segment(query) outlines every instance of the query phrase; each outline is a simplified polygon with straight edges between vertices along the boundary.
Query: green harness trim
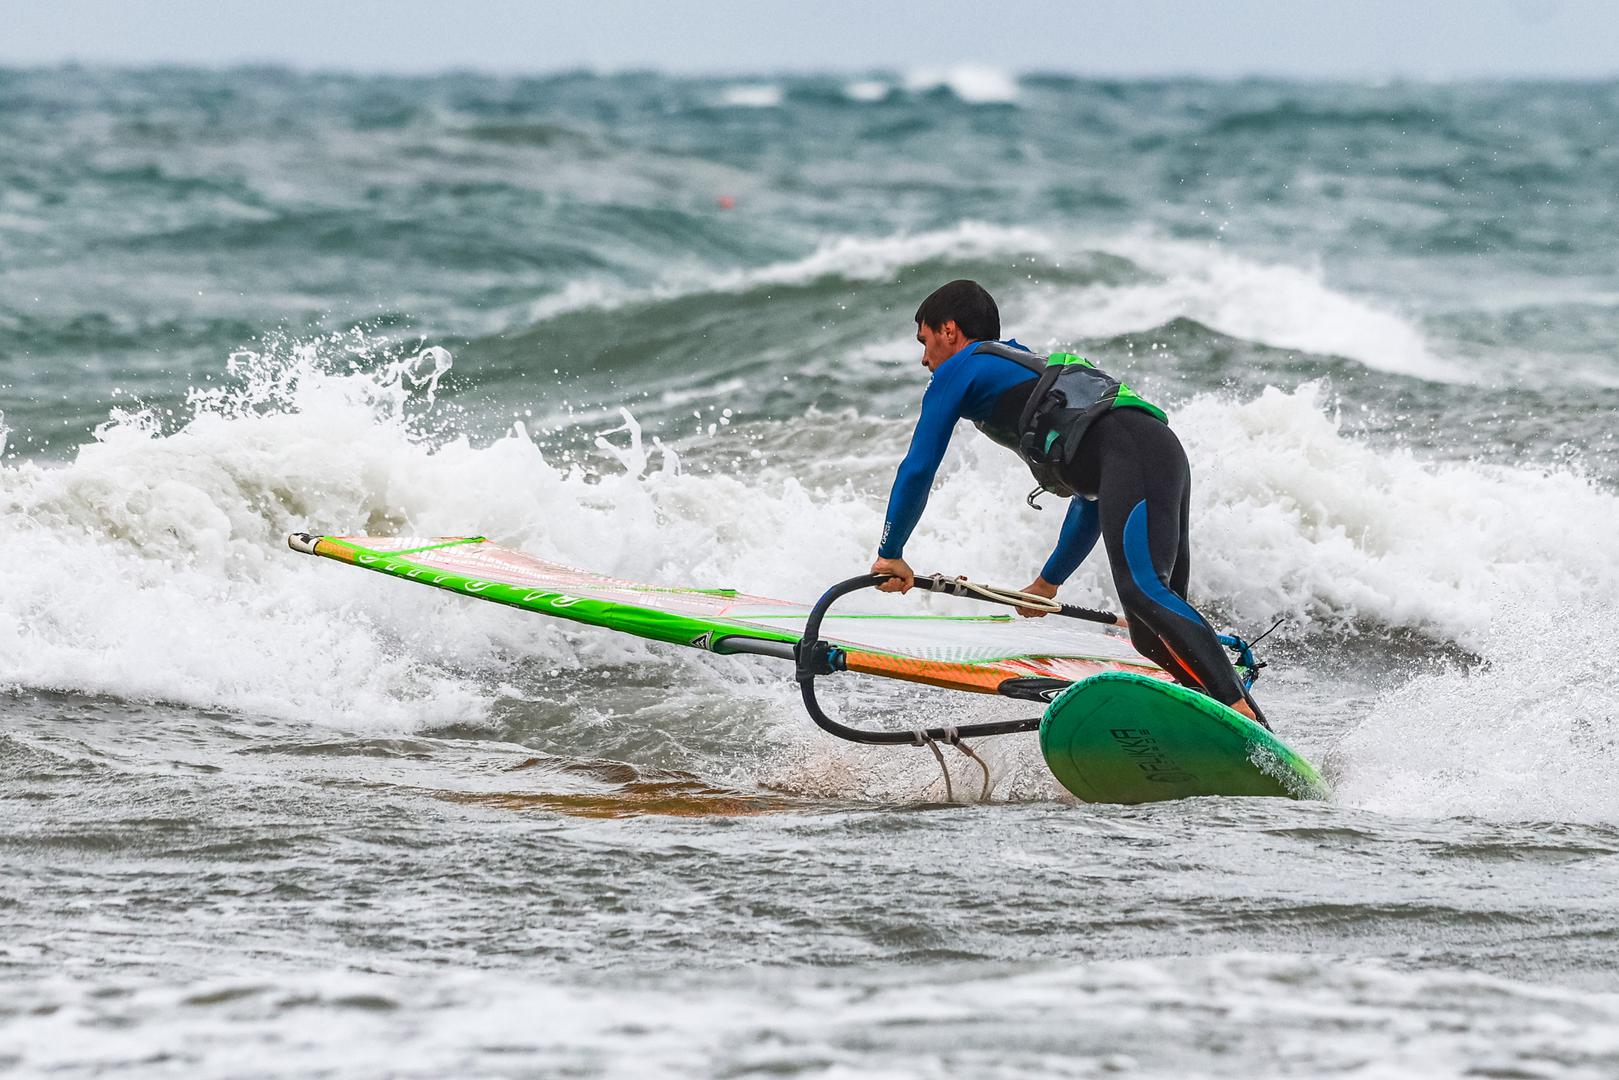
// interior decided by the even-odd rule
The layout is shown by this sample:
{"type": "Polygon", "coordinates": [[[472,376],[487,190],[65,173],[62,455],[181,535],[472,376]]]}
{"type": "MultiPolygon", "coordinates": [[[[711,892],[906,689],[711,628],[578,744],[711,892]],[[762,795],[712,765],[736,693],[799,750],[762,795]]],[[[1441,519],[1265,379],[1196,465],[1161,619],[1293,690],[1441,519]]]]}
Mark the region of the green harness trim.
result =
{"type": "MultiPolygon", "coordinates": [[[[1162,422],[1168,423],[1167,413],[1161,408],[1142,397],[1127,384],[1120,381],[1111,408],[1137,408],[1150,413],[1162,422]]],[[[1094,362],[1077,354],[1058,352],[1050,355],[1047,359],[1047,364],[1078,364],[1089,368],[1096,369],[1094,362]]],[[[1051,441],[1047,441],[1047,450],[1049,451],[1051,441]]]]}
{"type": "Polygon", "coordinates": [[[976,351],[1009,359],[1037,375],[1033,387],[1016,386],[1004,392],[987,420],[975,422],[977,427],[995,441],[1013,450],[1026,462],[1039,486],[1030,498],[1044,490],[1065,498],[1079,494],[1069,485],[1085,433],[1098,418],[1117,408],[1135,408],[1168,425],[1167,413],[1081,355],[1062,351],[1043,357],[997,342],[980,342],[976,351]]]}

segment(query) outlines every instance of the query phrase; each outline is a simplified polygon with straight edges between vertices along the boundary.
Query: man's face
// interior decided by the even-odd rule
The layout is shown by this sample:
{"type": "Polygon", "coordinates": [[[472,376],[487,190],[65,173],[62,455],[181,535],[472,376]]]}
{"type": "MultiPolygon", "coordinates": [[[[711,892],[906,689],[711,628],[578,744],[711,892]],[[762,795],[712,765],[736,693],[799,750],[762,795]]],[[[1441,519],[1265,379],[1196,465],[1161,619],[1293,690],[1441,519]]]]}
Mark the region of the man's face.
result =
{"type": "Polygon", "coordinates": [[[954,320],[948,320],[936,330],[923,323],[918,324],[917,340],[923,347],[922,363],[930,372],[934,371],[943,363],[967,344],[967,340],[954,320]]]}

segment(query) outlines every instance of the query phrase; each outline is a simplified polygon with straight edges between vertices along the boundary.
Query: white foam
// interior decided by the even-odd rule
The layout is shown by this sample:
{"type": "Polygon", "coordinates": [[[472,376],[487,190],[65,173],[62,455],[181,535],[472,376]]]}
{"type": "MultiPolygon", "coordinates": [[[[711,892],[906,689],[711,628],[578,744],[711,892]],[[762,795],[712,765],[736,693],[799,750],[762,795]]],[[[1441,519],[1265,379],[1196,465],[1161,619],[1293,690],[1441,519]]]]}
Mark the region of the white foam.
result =
{"type": "Polygon", "coordinates": [[[598,1075],[658,1078],[783,1073],[830,1078],[988,1076],[1016,1080],[1061,1076],[1173,1077],[1347,1075],[1377,1080],[1417,1076],[1518,1075],[1573,1080],[1610,1075],[1619,1050],[1619,995],[1457,971],[1401,970],[1363,960],[1272,953],[1113,960],[1042,965],[897,965],[879,972],[849,964],[824,970],[672,974],[655,969],[629,980],[471,970],[247,972],[192,981],[94,982],[63,977],[0,998],[10,1011],[28,1018],[0,1032],[0,1049],[30,1074],[113,1072],[161,1062],[176,1076],[233,1076],[251,1059],[255,1075],[598,1075]]]}
{"type": "Polygon", "coordinates": [[[686,295],[740,293],[765,285],[802,285],[830,276],[855,281],[883,280],[907,265],[948,255],[970,258],[1024,254],[1056,254],[1057,248],[1048,234],[1032,229],[965,222],[948,229],[883,237],[838,237],[828,241],[806,256],[760,267],[722,270],[693,264],[672,268],[658,284],[649,288],[629,288],[597,280],[574,281],[561,292],[531,305],[529,315],[535,321],[582,309],[613,310],[628,304],[668,299],[686,295]]]}
{"type": "MultiPolygon", "coordinates": [[[[682,476],[653,446],[624,448],[621,465],[594,475],[546,461],[534,443],[516,434],[479,449],[460,438],[432,442],[416,433],[424,392],[408,385],[419,358],[358,372],[347,371],[349,344],[328,341],[236,361],[249,381],[232,391],[196,395],[189,420],[167,434],[146,414],[115,417],[63,467],[24,462],[0,471],[0,685],[58,688],[327,722],[348,728],[407,728],[481,717],[493,692],[475,672],[513,654],[542,657],[549,666],[577,666],[577,652],[560,626],[411,590],[378,594],[376,581],[294,556],[283,544],[288,531],[456,533],[480,531],[558,560],[640,579],[733,585],[740,566],[753,585],[792,592],[806,580],[829,580],[866,556],[857,508],[824,508],[791,479],[765,494],[734,478],[682,476]],[[825,521],[832,539],[789,562],[777,547],[811,521],[825,521]]],[[[613,635],[587,647],[596,663],[611,662],[613,635]]],[[[626,659],[642,647],[617,645],[626,659]]]]}
{"type": "Polygon", "coordinates": [[[1619,607],[1603,600],[1560,606],[1546,605],[1540,597],[1503,594],[1478,647],[1489,662],[1464,668],[1459,666],[1418,676],[1381,699],[1333,752],[1337,800],[1382,812],[1431,817],[1465,815],[1504,820],[1619,822],[1619,710],[1610,643],[1619,607]]]}
{"type": "Polygon", "coordinates": [[[1252,627],[1275,614],[1294,614],[1301,624],[1357,630],[1374,621],[1456,642],[1483,660],[1420,675],[1376,701],[1331,755],[1337,800],[1386,812],[1431,816],[1475,815],[1499,819],[1619,821],[1619,711],[1608,643],[1619,612],[1619,496],[1575,472],[1423,460],[1411,452],[1346,439],[1319,406],[1319,388],[1308,386],[1291,395],[1274,390],[1241,405],[1204,398],[1176,412],[1175,420],[1195,464],[1193,591],[1252,627]]]}
{"type": "Polygon", "coordinates": [[[724,106],[743,108],[769,108],[779,106],[783,99],[783,89],[777,84],[740,84],[727,87],[721,92],[720,100],[724,106]]]}
{"type": "MultiPolygon", "coordinates": [[[[760,267],[719,270],[694,264],[669,269],[661,282],[649,288],[630,288],[602,281],[580,280],[528,307],[529,319],[538,321],[581,309],[613,310],[626,305],[690,295],[740,293],[770,285],[804,285],[830,276],[858,282],[887,279],[903,268],[946,257],[970,260],[1036,258],[1055,266],[1098,255],[1120,258],[1143,272],[1144,280],[1120,284],[1071,285],[1059,283],[1030,284],[999,297],[1008,330],[1054,345],[1070,345],[1080,337],[1105,337],[1148,330],[1178,318],[1189,318],[1228,335],[1275,347],[1344,357],[1370,368],[1439,381],[1466,382],[1472,377],[1460,363],[1436,354],[1419,327],[1399,314],[1329,287],[1319,269],[1255,262],[1210,245],[1193,244],[1142,234],[1108,237],[1066,236],[1043,230],[966,222],[947,229],[882,237],[837,237],[805,256],[760,267]]],[[[903,325],[895,336],[910,339],[903,325]]]]}
{"type": "MultiPolygon", "coordinates": [[[[483,532],[558,560],[636,578],[702,584],[735,584],[794,597],[866,565],[887,491],[810,493],[781,461],[747,477],[681,474],[656,444],[625,450],[620,464],[594,476],[547,460],[531,441],[515,434],[481,449],[457,437],[437,446],[415,435],[410,402],[423,403],[401,373],[335,373],[303,349],[238,395],[198,395],[190,421],[166,435],[141,416],[116,419],[66,467],[21,463],[4,469],[2,536],[12,551],[0,614],[33,643],[10,657],[4,676],[31,683],[116,689],[218,705],[235,692],[202,692],[218,657],[153,662],[162,647],[143,626],[182,636],[185,627],[234,621],[245,653],[263,636],[256,617],[230,613],[261,607],[289,635],[300,618],[325,626],[335,615],[330,604],[306,605],[309,576],[321,572],[282,553],[282,534],[305,527],[326,531],[483,532]],[[783,546],[813,527],[818,543],[785,559],[783,546]],[[49,598],[67,580],[83,583],[84,600],[49,598]]],[[[1367,622],[1410,628],[1475,647],[1502,590],[1533,591],[1550,605],[1611,595],[1619,578],[1619,555],[1607,540],[1619,527],[1619,501],[1577,475],[1462,463],[1435,463],[1345,437],[1324,410],[1317,387],[1238,403],[1204,397],[1174,412],[1196,466],[1193,592],[1249,623],[1287,612],[1312,625],[1349,629],[1367,622]]],[[[920,566],[1024,585],[1046,555],[1061,509],[1037,517],[1008,499],[1026,484],[1014,459],[961,438],[911,549],[920,566]],[[965,528],[963,522],[1009,521],[1011,528],[965,528]]],[[[500,620],[467,613],[465,656],[514,643],[486,636],[500,620]]],[[[1072,585],[1082,601],[1105,602],[1112,588],[1098,558],[1072,585]]],[[[420,617],[443,606],[415,594],[390,599],[388,609],[420,617]]],[[[364,588],[350,576],[331,586],[342,603],[364,588]]],[[[382,618],[377,630],[408,635],[410,620],[382,618]]],[[[264,704],[244,689],[242,708],[264,704]]]]}
{"type": "MultiPolygon", "coordinates": [[[[1408,450],[1374,446],[1343,434],[1321,400],[1322,388],[1312,383],[1289,393],[1272,388],[1247,403],[1208,394],[1170,412],[1193,465],[1192,592],[1250,625],[1287,613],[1304,628],[1351,630],[1368,623],[1414,630],[1477,648],[1501,593],[1531,593],[1550,606],[1619,596],[1619,550],[1606,539],[1619,531],[1619,498],[1576,473],[1423,459],[1408,450]]],[[[1019,586],[1031,579],[1056,535],[1062,503],[1039,516],[1018,505],[1028,479],[1014,457],[980,440],[958,437],[941,484],[908,550],[917,561],[1019,586]],[[996,522],[996,528],[963,527],[977,522],[996,522]]],[[[1073,581],[1082,599],[1112,601],[1111,585],[1099,551],[1073,581]]]]}
{"type": "Polygon", "coordinates": [[[853,101],[865,103],[875,103],[887,99],[892,92],[892,87],[887,83],[877,80],[856,80],[845,84],[843,91],[846,97],[853,101]]]}
{"type": "Polygon", "coordinates": [[[922,93],[941,88],[947,89],[965,104],[1006,104],[1015,102],[1018,96],[1018,84],[1015,76],[1003,70],[982,64],[965,63],[947,67],[921,67],[906,73],[904,83],[907,90],[913,93],[922,93]]]}
{"type": "MultiPolygon", "coordinates": [[[[1619,619],[1619,496],[1575,472],[1427,460],[1405,449],[1372,446],[1343,434],[1311,384],[1291,393],[1271,389],[1247,403],[1206,396],[1170,411],[1194,465],[1191,599],[1206,611],[1243,627],[1263,627],[1274,615],[1291,615],[1291,634],[1362,633],[1381,625],[1456,643],[1483,658],[1482,665],[1423,675],[1379,701],[1331,756],[1338,800],[1382,811],[1434,816],[1469,814],[1508,819],[1619,821],[1619,754],[1611,733],[1619,728],[1607,641],[1619,619]]],[[[914,566],[1020,586],[1031,579],[1054,539],[1058,518],[1015,507],[1028,478],[1010,454],[961,439],[906,554],[914,566]]],[[[1098,551],[1063,592],[1069,602],[1107,607],[1117,603],[1105,559],[1098,551]]],[[[1006,795],[1028,775],[1008,762],[1006,795]]],[[[857,756],[845,755],[851,777],[868,776],[857,756]]]]}
{"type": "MultiPolygon", "coordinates": [[[[887,465],[871,488],[808,489],[796,474],[806,464],[783,458],[741,475],[690,473],[628,419],[600,425],[611,450],[587,471],[549,459],[519,430],[482,448],[453,433],[427,438],[426,394],[448,359],[435,353],[382,364],[353,341],[329,340],[236,357],[233,388],[194,396],[189,417],[167,430],[146,414],[118,415],[67,465],[0,465],[0,685],[59,688],[327,723],[351,730],[403,730],[484,716],[513,663],[576,668],[646,660],[646,645],[374,578],[286,551],[287,531],[483,534],[561,562],[656,583],[729,586],[800,600],[870,564],[887,492],[887,465]]],[[[1449,745],[1485,787],[1468,803],[1465,784],[1426,805],[1503,809],[1521,789],[1558,787],[1567,767],[1491,758],[1498,735],[1484,733],[1466,747],[1461,719],[1494,708],[1492,724],[1529,747],[1537,700],[1560,712],[1566,754],[1579,750],[1578,718],[1601,715],[1609,688],[1600,669],[1577,667],[1619,611],[1619,498],[1573,472],[1430,460],[1345,436],[1314,386],[1240,402],[1206,396],[1171,410],[1194,463],[1193,600],[1246,626],[1289,612],[1299,633],[1389,625],[1457,642],[1491,660],[1489,671],[1420,681],[1374,713],[1364,737],[1347,748],[1351,798],[1375,806],[1412,806],[1435,787],[1423,748],[1449,745]],[[1377,755],[1416,715],[1409,768],[1393,769],[1377,755]],[[1538,653],[1501,628],[1534,627],[1549,644],[1538,653]],[[1530,680],[1524,655],[1543,666],[1544,683],[1530,680]],[[1496,767],[1523,783],[1493,787],[1496,767]]],[[[1038,516],[1020,505],[1028,480],[1016,459],[979,439],[959,438],[908,552],[912,565],[1020,587],[1034,577],[1057,533],[1060,503],[1038,516]]],[[[930,770],[838,758],[847,794],[918,798],[935,780],[930,770]]],[[[1066,599],[1094,606],[1114,602],[1105,560],[1097,552],[1067,587],[1066,599]]],[[[1041,795],[1037,764],[1014,755],[994,762],[1001,795],[1041,795]]],[[[759,762],[773,783],[815,791],[826,762],[759,762]]],[[[763,705],[807,749],[819,738],[801,722],[787,687],[763,705]]],[[[878,445],[897,462],[907,421],[898,420],[878,445]]],[[[739,663],[664,652],[680,665],[739,663]]],[[[1615,797],[1595,812],[1619,820],[1615,797]]]]}
{"type": "Polygon", "coordinates": [[[1619,497],[1575,471],[1425,460],[1410,451],[1346,438],[1322,405],[1319,385],[1307,384],[1292,394],[1269,388],[1256,400],[1238,405],[1206,396],[1177,411],[1174,418],[1195,464],[1194,518],[1201,533],[1199,577],[1210,591],[1249,616],[1278,612],[1303,613],[1324,621],[1367,619],[1423,631],[1476,649],[1503,595],[1532,596],[1547,609],[1577,602],[1610,602],[1619,592],[1619,550],[1608,540],[1619,527],[1619,497]]]}
{"type": "Polygon", "coordinates": [[[1176,318],[1189,318],[1230,336],[1272,346],[1352,359],[1370,368],[1439,381],[1466,382],[1472,377],[1460,364],[1436,355],[1420,329],[1402,316],[1328,287],[1319,268],[1260,263],[1230,254],[1215,245],[1194,244],[1147,236],[1130,236],[1109,240],[1103,247],[1151,273],[1151,280],[1128,284],[1103,284],[1062,293],[1025,289],[1031,323],[1055,338],[1104,337],[1150,329],[1176,318]]]}

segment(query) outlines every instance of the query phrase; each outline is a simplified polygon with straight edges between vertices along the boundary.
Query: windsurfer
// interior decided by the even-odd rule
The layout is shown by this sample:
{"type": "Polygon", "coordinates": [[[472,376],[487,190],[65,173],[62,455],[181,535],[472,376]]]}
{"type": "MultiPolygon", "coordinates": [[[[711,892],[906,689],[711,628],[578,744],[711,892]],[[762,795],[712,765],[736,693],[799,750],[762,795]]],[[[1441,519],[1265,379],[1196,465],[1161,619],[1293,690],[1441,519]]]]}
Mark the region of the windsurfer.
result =
{"type": "MultiPolygon", "coordinates": [[[[1134,646],[1183,684],[1200,690],[1248,717],[1261,720],[1211,625],[1188,603],[1190,467],[1185,452],[1162,411],[1079,356],[1055,354],[1049,364],[1013,339],[1002,340],[998,306],[977,282],[958,279],[928,295],[915,314],[922,364],[932,373],[912,440],[894,483],[873,573],[893,575],[878,588],[892,592],[909,591],[916,575],[902,557],[958,419],[971,419],[986,435],[1020,452],[1045,490],[1072,497],[1054,550],[1025,592],[1052,598],[1101,538],[1134,646]]],[[[1020,608],[1032,618],[1044,613],[1020,608]]]]}

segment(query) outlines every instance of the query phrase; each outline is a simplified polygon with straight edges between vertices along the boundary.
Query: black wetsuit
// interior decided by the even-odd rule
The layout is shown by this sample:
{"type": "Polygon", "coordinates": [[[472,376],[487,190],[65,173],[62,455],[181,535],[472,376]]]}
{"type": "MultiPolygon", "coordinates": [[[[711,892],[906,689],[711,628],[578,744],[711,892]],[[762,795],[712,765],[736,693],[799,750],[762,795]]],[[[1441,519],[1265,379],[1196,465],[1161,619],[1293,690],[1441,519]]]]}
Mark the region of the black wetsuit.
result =
{"type": "Polygon", "coordinates": [[[1100,416],[1085,434],[1069,483],[1082,495],[1094,495],[1100,518],[1100,532],[1134,647],[1186,685],[1200,688],[1225,705],[1243,698],[1241,683],[1216,632],[1186,600],[1190,563],[1189,535],[1190,465],[1179,440],[1167,424],[1139,409],[1119,408],[1100,416]]]}
{"type": "MultiPolygon", "coordinates": [[[[1240,681],[1215,632],[1185,599],[1189,569],[1188,516],[1191,474],[1184,450],[1169,426],[1143,402],[1140,407],[1115,407],[1094,421],[1085,433],[1067,479],[1073,490],[1096,499],[1072,498],[1056,547],[1041,573],[1047,581],[1062,585],[1101,537],[1136,648],[1183,684],[1204,690],[1225,705],[1243,698],[1240,681]]],[[[938,367],[927,390],[910,449],[897,474],[878,555],[898,559],[926,504],[928,492],[956,423],[965,418],[997,429],[1014,428],[1037,378],[1033,371],[1001,355],[990,355],[973,342],[938,367]]],[[[999,440],[1017,440],[1003,431],[999,440]]]]}

